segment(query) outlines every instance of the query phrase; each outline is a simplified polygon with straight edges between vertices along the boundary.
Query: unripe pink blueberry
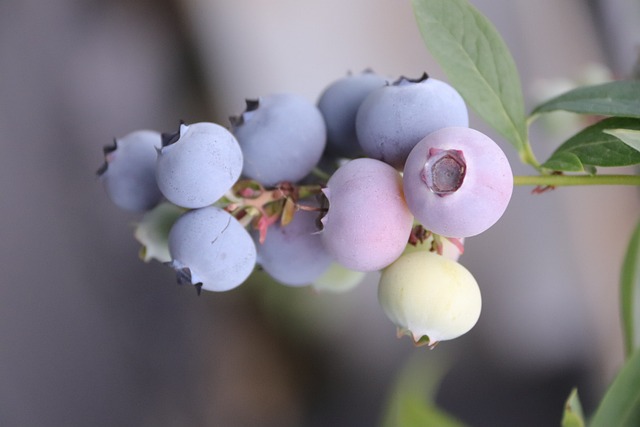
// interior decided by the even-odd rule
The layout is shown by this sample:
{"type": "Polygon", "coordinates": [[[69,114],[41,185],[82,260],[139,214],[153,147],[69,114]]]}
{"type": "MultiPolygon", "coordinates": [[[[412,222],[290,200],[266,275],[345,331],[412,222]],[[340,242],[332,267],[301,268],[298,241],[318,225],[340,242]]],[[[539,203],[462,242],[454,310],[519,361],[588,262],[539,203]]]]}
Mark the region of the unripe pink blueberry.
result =
{"type": "Polygon", "coordinates": [[[375,271],[387,266],[400,256],[406,246],[411,230],[413,219],[402,194],[402,182],[399,173],[392,167],[382,161],[366,158],[359,158],[348,162],[339,168],[330,178],[324,191],[329,201],[328,213],[322,220],[324,228],[321,233],[324,246],[337,262],[350,269],[358,271],[375,271]]]}
{"type": "Polygon", "coordinates": [[[403,187],[408,206],[415,217],[423,226],[434,233],[449,237],[470,237],[481,233],[496,223],[506,210],[513,191],[513,174],[506,156],[500,148],[492,139],[478,131],[463,127],[450,127],[433,132],[420,141],[409,154],[404,168],[403,187]]]}

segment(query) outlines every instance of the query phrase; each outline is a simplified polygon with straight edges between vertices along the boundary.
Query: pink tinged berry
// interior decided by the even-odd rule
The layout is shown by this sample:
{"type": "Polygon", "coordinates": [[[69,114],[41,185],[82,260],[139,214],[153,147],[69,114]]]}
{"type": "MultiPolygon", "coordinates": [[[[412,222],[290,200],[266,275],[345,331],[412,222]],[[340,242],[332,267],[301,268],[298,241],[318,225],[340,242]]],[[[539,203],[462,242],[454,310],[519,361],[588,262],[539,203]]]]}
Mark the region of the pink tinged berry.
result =
{"type": "Polygon", "coordinates": [[[403,187],[408,206],[415,217],[425,228],[437,234],[450,237],[469,237],[482,233],[496,223],[506,210],[513,191],[513,175],[508,161],[504,153],[494,141],[485,135],[473,129],[461,127],[445,128],[428,135],[417,144],[408,156],[403,175],[403,187]]]}
{"type": "Polygon", "coordinates": [[[467,269],[455,261],[431,252],[419,251],[404,254],[397,260],[383,271],[379,282],[378,295],[379,302],[386,315],[397,327],[399,336],[409,335],[417,345],[427,345],[434,347],[438,342],[456,338],[471,330],[479,318],[482,304],[480,291],[477,282],[467,269]]]}
{"type": "Polygon", "coordinates": [[[406,204],[402,191],[402,184],[400,175],[393,167],[381,161],[367,158],[360,158],[348,162],[338,169],[329,180],[325,192],[329,202],[328,214],[322,219],[324,228],[321,234],[324,245],[335,261],[349,269],[357,271],[374,271],[384,268],[398,258],[405,248],[412,228],[413,217],[406,204]]]}

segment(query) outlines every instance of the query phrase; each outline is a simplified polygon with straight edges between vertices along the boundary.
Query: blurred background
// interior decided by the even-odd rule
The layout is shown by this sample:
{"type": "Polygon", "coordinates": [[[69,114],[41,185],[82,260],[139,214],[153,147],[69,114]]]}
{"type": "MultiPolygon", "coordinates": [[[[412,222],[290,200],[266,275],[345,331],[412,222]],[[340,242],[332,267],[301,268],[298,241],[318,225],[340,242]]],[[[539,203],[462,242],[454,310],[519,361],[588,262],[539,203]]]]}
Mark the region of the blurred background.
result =
{"type": "MultiPolygon", "coordinates": [[[[435,400],[444,408],[472,426],[558,426],[566,396],[577,385],[587,412],[591,412],[622,361],[617,282],[623,253],[640,210],[640,195],[635,188],[566,188],[534,196],[529,188],[517,188],[507,213],[493,229],[468,241],[461,262],[476,276],[483,293],[483,314],[471,333],[430,351],[395,338],[395,329],[377,305],[375,274],[347,295],[316,294],[306,289],[287,289],[258,275],[234,292],[197,295],[193,289],[177,286],[172,272],[160,264],[139,262],[132,228],[139,217],[120,211],[109,201],[94,174],[103,161],[102,146],[135,129],[175,130],[179,122],[214,121],[228,126],[228,116],[242,113],[245,99],[280,91],[296,92],[315,102],[324,87],[343,75],[370,67],[388,77],[429,75],[446,79],[421,42],[409,0],[271,0],[7,0],[0,2],[0,271],[0,426],[378,426],[398,372],[412,355],[422,352],[425,368],[445,375],[435,400]],[[436,360],[448,359],[449,369],[443,374],[436,360]]],[[[521,75],[528,108],[559,86],[584,78],[591,81],[630,77],[640,44],[640,4],[632,0],[471,1],[492,20],[510,47],[521,75]]],[[[562,140],[558,126],[533,129],[534,151],[544,160],[562,140]]],[[[518,164],[512,150],[501,141],[517,175],[533,172],[518,164]]],[[[474,115],[472,126],[492,134],[474,115]]]]}

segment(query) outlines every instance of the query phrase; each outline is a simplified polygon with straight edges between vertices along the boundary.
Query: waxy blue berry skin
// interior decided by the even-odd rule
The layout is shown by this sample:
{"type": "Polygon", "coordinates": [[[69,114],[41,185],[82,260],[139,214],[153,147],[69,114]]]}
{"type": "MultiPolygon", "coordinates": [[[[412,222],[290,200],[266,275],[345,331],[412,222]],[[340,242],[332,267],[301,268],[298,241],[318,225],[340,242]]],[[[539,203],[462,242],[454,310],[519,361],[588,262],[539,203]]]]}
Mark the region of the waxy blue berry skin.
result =
{"type": "Polygon", "coordinates": [[[139,130],[130,133],[123,137],[115,139],[113,145],[104,147],[105,162],[98,172],[107,194],[114,204],[124,210],[136,212],[144,212],[156,206],[162,199],[162,194],[159,189],[156,180],[156,161],[157,155],[156,151],[161,145],[161,133],[149,130],[139,130]]]}
{"type": "Polygon", "coordinates": [[[366,71],[362,73],[349,75],[335,81],[325,88],[318,101],[318,107],[324,117],[327,128],[327,153],[336,156],[348,158],[354,158],[362,155],[363,151],[358,141],[355,122],[358,109],[366,97],[374,90],[384,86],[388,83],[385,78],[371,71],[366,71]]]}
{"type": "Polygon", "coordinates": [[[253,240],[245,228],[229,213],[212,205],[204,208],[189,211],[180,216],[169,232],[168,244],[172,260],[169,264],[176,271],[179,283],[186,283],[196,285],[201,285],[202,289],[213,291],[225,291],[235,288],[244,282],[254,269],[256,261],[256,250],[253,240]]]}
{"type": "Polygon", "coordinates": [[[282,284],[290,286],[304,286],[310,284],[321,276],[329,267],[332,262],[332,258],[326,250],[323,245],[317,224],[319,213],[315,211],[298,210],[290,223],[283,225],[279,222],[269,227],[264,242],[259,244],[259,233],[254,232],[258,256],[258,263],[269,275],[282,284]]]}
{"type": "Polygon", "coordinates": [[[458,92],[450,85],[442,81],[429,77],[425,75],[419,80],[412,80],[402,77],[392,84],[375,90],[362,102],[356,117],[356,129],[359,142],[365,154],[369,157],[381,160],[401,170],[410,151],[420,140],[430,133],[442,128],[454,126],[467,127],[469,122],[466,104],[458,92]]]}
{"type": "Polygon", "coordinates": [[[281,93],[264,96],[255,101],[247,101],[247,110],[239,116],[231,118],[232,131],[240,144],[244,155],[243,176],[257,181],[266,187],[272,187],[283,181],[295,183],[308,175],[319,162],[326,145],[326,127],[322,115],[316,106],[301,96],[287,93],[281,93]]]}
{"type": "Polygon", "coordinates": [[[187,125],[182,124],[175,140],[171,139],[159,152],[157,159],[157,171],[156,175],[159,188],[167,199],[176,205],[187,208],[201,208],[212,204],[222,197],[235,183],[239,178],[242,170],[243,154],[235,137],[225,128],[217,124],[204,122],[187,125]]]}

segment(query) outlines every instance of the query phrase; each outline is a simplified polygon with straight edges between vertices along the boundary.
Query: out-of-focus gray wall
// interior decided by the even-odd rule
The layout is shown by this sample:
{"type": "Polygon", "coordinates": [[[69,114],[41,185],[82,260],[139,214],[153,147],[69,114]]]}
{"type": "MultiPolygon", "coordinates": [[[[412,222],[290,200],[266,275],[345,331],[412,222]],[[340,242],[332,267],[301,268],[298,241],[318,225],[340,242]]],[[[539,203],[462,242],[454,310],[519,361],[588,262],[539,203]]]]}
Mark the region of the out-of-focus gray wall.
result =
{"type": "MultiPolygon", "coordinates": [[[[325,85],[348,72],[371,67],[388,77],[429,75],[445,78],[422,44],[408,1],[391,0],[345,1],[243,0],[125,1],[24,0],[0,2],[0,257],[0,426],[82,426],[86,425],[187,426],[372,426],[378,421],[395,374],[410,354],[427,350],[413,348],[407,340],[395,340],[394,329],[376,304],[375,274],[350,294],[335,296],[288,289],[257,278],[234,292],[196,296],[192,290],[177,286],[171,272],[159,264],[138,262],[132,225],[139,217],[119,211],[108,200],[95,176],[104,144],[137,128],[173,130],[180,121],[213,120],[226,125],[227,116],[241,113],[245,99],[276,91],[295,91],[314,101],[325,85]]],[[[503,220],[485,234],[468,240],[463,262],[479,280],[485,302],[478,326],[464,337],[435,349],[456,362],[437,399],[472,425],[546,425],[559,419],[564,398],[574,383],[583,387],[587,408],[598,398],[622,360],[618,315],[617,275],[626,241],[640,210],[637,189],[561,189],[534,197],[528,188],[518,188],[503,220]]],[[[636,26],[612,17],[639,13],[632,1],[582,2],[474,0],[474,4],[494,22],[515,56],[529,105],[536,94],[531,92],[538,78],[571,77],[593,62],[609,65],[616,76],[627,74],[639,36],[636,26]]],[[[560,141],[543,129],[534,129],[534,150],[544,159],[560,141]]],[[[504,146],[518,174],[532,173],[504,146]]],[[[491,132],[474,116],[472,126],[491,132]]]]}

